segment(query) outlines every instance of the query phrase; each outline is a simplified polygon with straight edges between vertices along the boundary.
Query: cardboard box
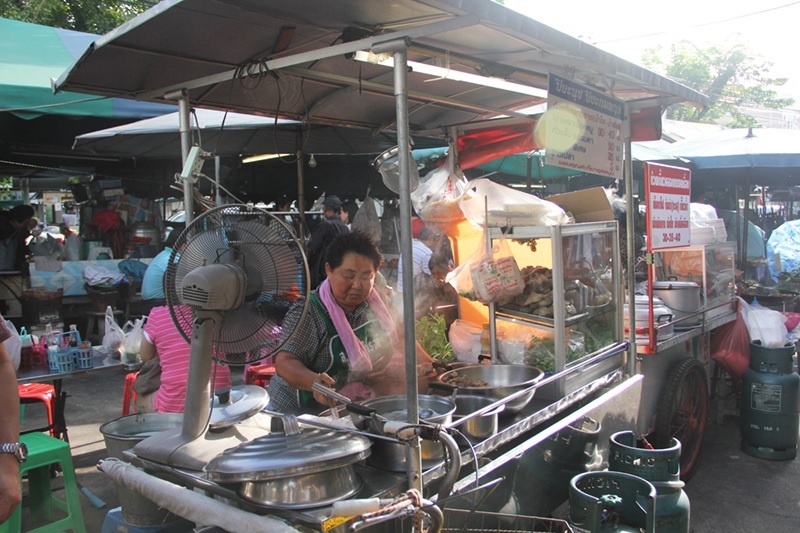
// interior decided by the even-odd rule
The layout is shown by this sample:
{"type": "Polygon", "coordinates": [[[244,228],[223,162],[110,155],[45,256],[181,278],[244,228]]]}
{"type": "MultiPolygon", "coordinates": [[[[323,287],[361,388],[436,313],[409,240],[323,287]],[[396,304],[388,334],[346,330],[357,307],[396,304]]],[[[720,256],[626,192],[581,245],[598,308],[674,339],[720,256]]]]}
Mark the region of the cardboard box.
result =
{"type": "Polygon", "coordinates": [[[613,211],[605,192],[601,186],[588,189],[549,196],[545,199],[557,204],[574,217],[576,222],[591,222],[614,221],[613,211]]]}

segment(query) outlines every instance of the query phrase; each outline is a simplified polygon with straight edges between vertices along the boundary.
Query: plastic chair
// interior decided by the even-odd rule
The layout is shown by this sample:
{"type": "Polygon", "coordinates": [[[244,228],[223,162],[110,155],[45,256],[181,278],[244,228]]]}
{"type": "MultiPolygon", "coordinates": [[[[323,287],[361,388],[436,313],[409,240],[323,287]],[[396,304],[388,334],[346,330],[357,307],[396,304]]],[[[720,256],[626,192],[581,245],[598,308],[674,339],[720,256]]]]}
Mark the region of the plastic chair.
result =
{"type": "Polygon", "coordinates": [[[30,404],[36,402],[43,402],[47,411],[48,425],[51,436],[56,437],[56,429],[54,424],[55,416],[55,411],[57,407],[57,400],[55,390],[52,385],[39,383],[18,384],[18,389],[21,407],[26,404],[30,404]]]}
{"type": "MultiPolygon", "coordinates": [[[[138,375],[138,372],[131,372],[126,375],[124,383],[123,402],[122,415],[125,416],[131,412],[131,405],[135,402],[137,395],[133,388],[135,380],[138,375]]],[[[132,411],[136,412],[135,407],[132,411]]]]}
{"type": "Polygon", "coordinates": [[[68,443],[41,433],[20,435],[20,440],[27,445],[29,454],[27,461],[20,465],[20,480],[25,473],[28,478],[28,494],[7,521],[0,525],[0,533],[18,533],[22,531],[22,508],[30,508],[30,515],[38,520],[43,518],[50,522],[34,529],[25,530],[31,533],[59,533],[69,529],[76,533],[86,533],[80,504],[78,487],[68,443]],[[51,470],[54,464],[60,464],[63,476],[65,501],[53,497],[51,486],[51,470]],[[61,511],[67,515],[59,519],[54,518],[54,508],[61,511]]]}

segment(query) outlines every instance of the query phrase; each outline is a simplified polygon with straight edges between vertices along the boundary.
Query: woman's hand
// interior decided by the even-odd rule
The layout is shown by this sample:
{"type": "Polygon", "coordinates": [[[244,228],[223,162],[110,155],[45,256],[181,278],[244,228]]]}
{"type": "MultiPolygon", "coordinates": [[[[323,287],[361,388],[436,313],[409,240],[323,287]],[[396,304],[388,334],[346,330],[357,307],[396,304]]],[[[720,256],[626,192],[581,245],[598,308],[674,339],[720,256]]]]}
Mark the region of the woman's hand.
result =
{"type": "Polygon", "coordinates": [[[326,373],[313,374],[308,390],[312,391],[315,400],[322,405],[325,405],[332,408],[335,407],[336,401],[315,390],[312,388],[314,383],[320,383],[325,386],[332,389],[335,384],[335,380],[326,373]]]}
{"type": "Polygon", "coordinates": [[[19,472],[19,466],[16,458],[10,454],[2,454],[0,457],[0,524],[9,518],[17,506],[20,504],[22,497],[19,472]]]}

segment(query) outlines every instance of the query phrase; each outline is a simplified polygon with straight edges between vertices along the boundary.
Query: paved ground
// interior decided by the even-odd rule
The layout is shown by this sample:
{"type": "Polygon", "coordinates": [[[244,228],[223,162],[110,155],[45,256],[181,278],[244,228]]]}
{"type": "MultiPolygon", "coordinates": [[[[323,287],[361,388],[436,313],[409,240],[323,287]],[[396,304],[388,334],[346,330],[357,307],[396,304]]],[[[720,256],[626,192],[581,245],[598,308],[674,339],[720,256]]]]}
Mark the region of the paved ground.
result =
{"type": "MultiPolygon", "coordinates": [[[[771,533],[786,533],[800,531],[800,460],[775,462],[756,459],[739,451],[738,417],[726,416],[721,424],[710,422],[699,470],[685,489],[690,499],[692,530],[697,533],[727,532],[738,533],[767,531],[771,533]]],[[[87,499],[81,496],[82,508],[88,533],[99,532],[108,510],[119,505],[115,487],[95,466],[98,460],[106,456],[103,438],[98,429],[100,425],[121,415],[123,380],[126,373],[121,370],[91,375],[64,382],[64,388],[69,394],[66,413],[73,456],[80,483],[107,504],[104,508],[95,509],[87,499]]],[[[41,420],[41,413],[29,406],[26,427],[41,420]]]]}

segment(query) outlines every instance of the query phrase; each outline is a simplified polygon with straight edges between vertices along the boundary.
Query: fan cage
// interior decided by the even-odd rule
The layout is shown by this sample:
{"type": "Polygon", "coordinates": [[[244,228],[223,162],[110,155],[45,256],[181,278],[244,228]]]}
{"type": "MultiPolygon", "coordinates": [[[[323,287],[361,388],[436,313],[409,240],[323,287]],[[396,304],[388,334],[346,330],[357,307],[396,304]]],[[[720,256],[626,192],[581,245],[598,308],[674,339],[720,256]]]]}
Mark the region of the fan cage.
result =
{"type": "Polygon", "coordinates": [[[165,295],[174,323],[187,342],[191,342],[192,327],[198,308],[184,304],[180,294],[183,278],[197,268],[216,263],[234,263],[245,271],[247,279],[245,302],[238,308],[222,312],[223,318],[217,322],[214,330],[212,358],[219,363],[236,366],[256,363],[278,352],[290,335],[283,327],[285,317],[294,304],[302,297],[301,321],[305,314],[309,289],[309,271],[303,247],[287,224],[268,212],[255,207],[236,204],[214,208],[199,216],[181,233],[174,246],[164,277],[165,295]]]}

